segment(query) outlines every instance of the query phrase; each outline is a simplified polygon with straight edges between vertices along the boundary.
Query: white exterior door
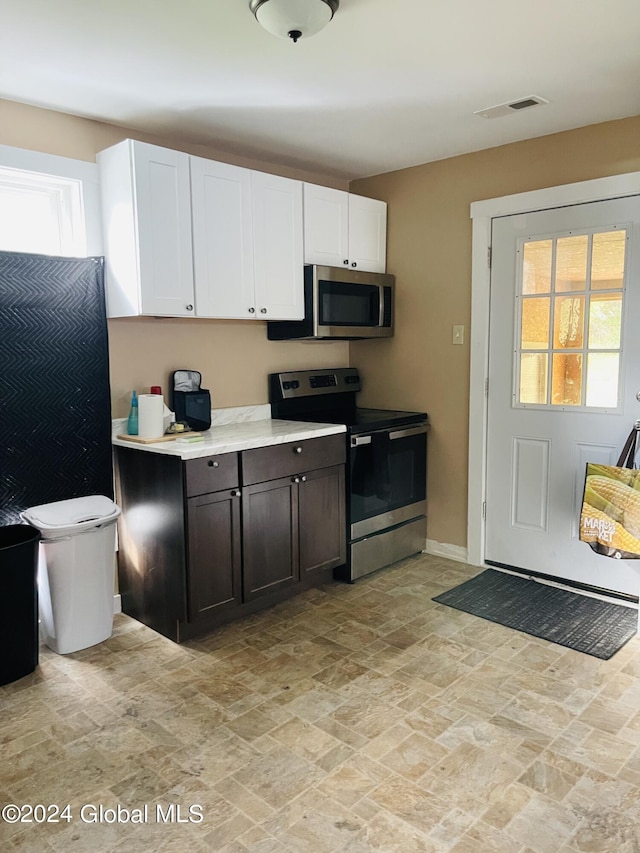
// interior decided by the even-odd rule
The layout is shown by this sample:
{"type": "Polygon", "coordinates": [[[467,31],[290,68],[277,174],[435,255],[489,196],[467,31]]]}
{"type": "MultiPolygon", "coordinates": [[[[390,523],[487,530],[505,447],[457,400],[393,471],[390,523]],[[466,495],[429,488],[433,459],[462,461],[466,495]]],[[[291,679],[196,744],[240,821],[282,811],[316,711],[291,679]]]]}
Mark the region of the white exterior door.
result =
{"type": "Polygon", "coordinates": [[[619,592],[637,594],[640,579],[633,562],[616,561],[599,556],[577,538],[586,461],[614,464],[634,421],[640,417],[640,404],[635,397],[640,385],[640,196],[497,218],[493,221],[489,349],[485,553],[486,561],[619,592]]]}

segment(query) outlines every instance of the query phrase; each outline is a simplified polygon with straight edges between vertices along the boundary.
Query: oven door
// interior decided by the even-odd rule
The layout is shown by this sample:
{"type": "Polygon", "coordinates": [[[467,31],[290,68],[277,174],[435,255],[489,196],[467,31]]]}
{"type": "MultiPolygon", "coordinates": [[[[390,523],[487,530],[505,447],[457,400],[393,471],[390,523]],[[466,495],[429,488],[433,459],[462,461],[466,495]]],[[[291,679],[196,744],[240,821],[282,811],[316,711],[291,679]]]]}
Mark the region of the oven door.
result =
{"type": "Polygon", "coordinates": [[[363,435],[350,436],[350,522],[351,540],[359,538],[426,514],[426,434],[429,427],[425,424],[376,431],[363,435]]]}

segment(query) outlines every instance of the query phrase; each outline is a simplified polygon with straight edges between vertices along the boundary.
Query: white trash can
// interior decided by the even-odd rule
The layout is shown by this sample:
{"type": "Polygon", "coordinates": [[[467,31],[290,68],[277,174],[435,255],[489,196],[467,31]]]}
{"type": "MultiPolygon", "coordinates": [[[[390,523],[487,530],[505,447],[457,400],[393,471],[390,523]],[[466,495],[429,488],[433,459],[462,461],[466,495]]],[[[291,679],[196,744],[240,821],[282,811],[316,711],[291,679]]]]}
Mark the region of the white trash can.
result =
{"type": "Polygon", "coordinates": [[[41,532],[38,574],[38,592],[41,639],[58,654],[68,654],[91,646],[106,640],[112,633],[113,617],[116,521],[121,509],[110,499],[104,496],[96,495],[55,502],[30,508],[21,513],[23,519],[41,532]]]}

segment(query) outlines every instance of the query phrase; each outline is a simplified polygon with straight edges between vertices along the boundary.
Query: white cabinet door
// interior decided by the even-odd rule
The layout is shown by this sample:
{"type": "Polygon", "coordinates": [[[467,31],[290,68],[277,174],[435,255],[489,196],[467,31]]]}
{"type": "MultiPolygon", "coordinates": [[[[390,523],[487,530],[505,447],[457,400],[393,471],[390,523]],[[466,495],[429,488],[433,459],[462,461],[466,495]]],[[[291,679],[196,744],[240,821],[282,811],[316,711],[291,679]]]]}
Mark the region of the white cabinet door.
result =
{"type": "Polygon", "coordinates": [[[193,245],[196,316],[230,319],[246,319],[255,317],[252,221],[251,206],[251,170],[196,157],[191,157],[191,190],[193,225],[193,245]]]}
{"type": "Polygon", "coordinates": [[[349,194],[349,266],[361,270],[384,273],[386,269],[386,241],[387,207],[385,202],[356,195],[349,194]]]}
{"type": "Polygon", "coordinates": [[[303,187],[304,197],[304,263],[323,265],[336,267],[349,264],[349,194],[336,189],[305,183],[303,187]]]}
{"type": "Polygon", "coordinates": [[[255,305],[257,319],[291,320],[304,318],[302,182],[255,171],[251,174],[254,249],[255,305]]]}
{"type": "Polygon", "coordinates": [[[326,187],[304,183],[304,255],[305,263],[347,267],[369,272],[386,272],[386,230],[387,206],[385,202],[326,187]]]}
{"type": "Polygon", "coordinates": [[[157,315],[162,316],[194,316],[194,304],[189,175],[189,157],[183,153],[131,140],[126,140],[98,154],[105,235],[107,306],[109,316],[157,315]]]}

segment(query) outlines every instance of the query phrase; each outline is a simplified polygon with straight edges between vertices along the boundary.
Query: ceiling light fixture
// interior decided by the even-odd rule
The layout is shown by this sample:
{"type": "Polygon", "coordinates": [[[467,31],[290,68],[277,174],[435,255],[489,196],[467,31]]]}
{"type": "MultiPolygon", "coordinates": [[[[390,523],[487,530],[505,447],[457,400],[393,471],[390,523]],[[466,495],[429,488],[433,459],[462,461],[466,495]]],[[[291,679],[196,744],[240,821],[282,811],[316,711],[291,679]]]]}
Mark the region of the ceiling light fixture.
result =
{"type": "Polygon", "coordinates": [[[301,38],[307,38],[317,33],[330,22],[339,6],[339,0],[250,0],[249,8],[263,28],[274,35],[283,38],[289,38],[295,43],[301,38]]]}

